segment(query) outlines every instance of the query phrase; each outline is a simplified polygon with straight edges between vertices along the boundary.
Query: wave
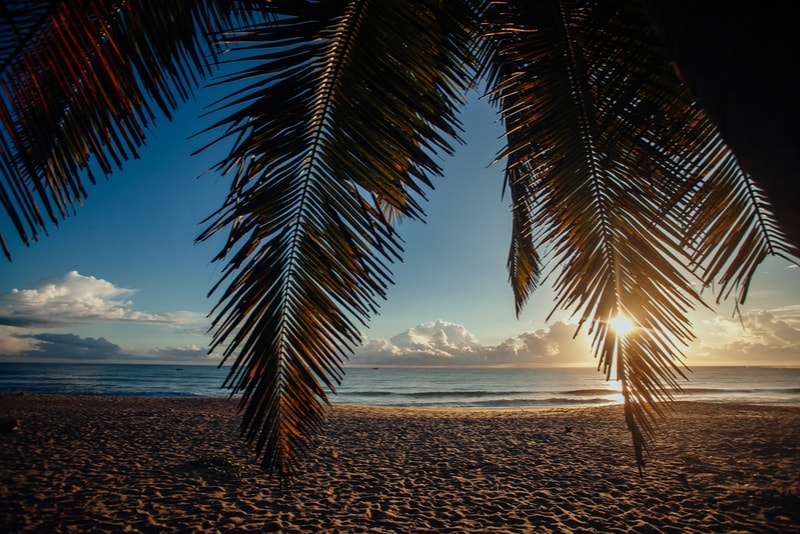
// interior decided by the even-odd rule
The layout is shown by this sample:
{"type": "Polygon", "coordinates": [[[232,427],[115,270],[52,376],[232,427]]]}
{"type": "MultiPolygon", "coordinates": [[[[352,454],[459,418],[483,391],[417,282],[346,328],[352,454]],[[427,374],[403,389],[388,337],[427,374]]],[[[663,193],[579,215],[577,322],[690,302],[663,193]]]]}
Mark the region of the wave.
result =
{"type": "MultiPolygon", "coordinates": [[[[458,370],[454,369],[386,369],[380,371],[348,369],[348,377],[328,399],[335,403],[373,405],[426,407],[480,407],[491,408],[587,406],[619,402],[619,383],[598,379],[593,369],[547,370],[513,369],[458,370]]],[[[223,387],[218,369],[213,366],[186,367],[178,373],[170,366],[149,365],[17,364],[0,362],[0,392],[32,392],[92,395],[167,397],[227,397],[232,390],[223,387]]],[[[680,391],[666,390],[674,399],[707,402],[778,403],[800,405],[800,369],[735,368],[706,370],[701,368],[680,391]]]]}
{"type": "Polygon", "coordinates": [[[517,399],[497,398],[480,401],[452,401],[430,402],[418,405],[411,403],[400,403],[394,404],[397,406],[407,407],[412,406],[421,406],[434,408],[529,408],[586,406],[611,404],[614,402],[606,398],[588,398],[580,399],[561,397],[551,397],[539,399],[523,398],[517,399]]]}
{"type": "MultiPolygon", "coordinates": [[[[387,397],[391,396],[417,398],[436,398],[477,397],[503,397],[512,396],[516,398],[554,393],[558,395],[573,396],[583,396],[614,395],[619,394],[620,390],[598,389],[580,389],[555,392],[541,391],[499,390],[494,391],[488,390],[432,390],[405,392],[401,392],[381,390],[366,390],[340,391],[338,395],[369,397],[387,397]]],[[[578,402],[583,400],[578,398],[578,402]]]]}
{"type": "Polygon", "coordinates": [[[423,391],[407,393],[401,393],[402,396],[408,396],[416,398],[448,397],[482,397],[496,395],[511,394],[511,392],[496,392],[480,390],[467,391],[469,390],[461,391],[456,390],[454,391],[423,391]]]}
{"type": "Polygon", "coordinates": [[[352,396],[375,397],[385,397],[397,395],[395,392],[383,391],[356,391],[346,392],[340,391],[338,396],[352,396]]]}
{"type": "Polygon", "coordinates": [[[562,391],[558,394],[565,395],[594,395],[615,394],[619,394],[621,390],[616,390],[604,388],[598,388],[594,389],[581,389],[562,391]]]}
{"type": "Polygon", "coordinates": [[[338,395],[343,396],[384,397],[394,396],[399,397],[422,398],[453,397],[478,397],[497,396],[520,395],[532,395],[544,392],[524,391],[499,391],[477,390],[432,390],[405,392],[399,392],[379,390],[368,390],[360,391],[356,390],[354,391],[340,391],[338,395]]]}
{"type": "Polygon", "coordinates": [[[765,394],[775,393],[792,394],[796,395],[800,394],[800,388],[690,388],[682,387],[679,393],[700,395],[705,394],[765,394]]]}

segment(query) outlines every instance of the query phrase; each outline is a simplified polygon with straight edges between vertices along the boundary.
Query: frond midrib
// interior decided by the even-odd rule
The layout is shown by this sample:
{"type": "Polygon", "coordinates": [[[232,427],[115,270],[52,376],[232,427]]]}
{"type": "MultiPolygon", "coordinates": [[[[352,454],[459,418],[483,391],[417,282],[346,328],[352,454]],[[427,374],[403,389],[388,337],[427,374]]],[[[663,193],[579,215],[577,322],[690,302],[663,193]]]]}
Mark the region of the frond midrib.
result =
{"type": "MultiPolygon", "coordinates": [[[[300,251],[304,225],[309,220],[306,216],[311,203],[309,191],[316,180],[313,172],[320,155],[324,152],[323,145],[330,111],[335,108],[335,101],[340,79],[339,74],[347,60],[349,51],[357,35],[360,19],[358,11],[362,11],[369,0],[361,0],[353,8],[350,17],[344,17],[338,27],[346,31],[335,31],[336,37],[327,54],[330,60],[322,70],[323,74],[319,82],[315,108],[320,108],[312,116],[310,122],[311,142],[304,158],[304,162],[298,173],[303,186],[296,205],[297,223],[292,226],[287,267],[283,282],[282,299],[280,314],[284,319],[280,320],[279,343],[279,352],[284,358],[287,336],[286,329],[290,323],[285,319],[294,315],[287,296],[292,294],[300,270],[299,259],[302,255],[300,251]],[[342,52],[337,53],[337,41],[342,52]],[[349,19],[353,20],[353,24],[348,24],[349,19]]],[[[286,372],[285,366],[279,366],[282,374],[286,372]]]]}

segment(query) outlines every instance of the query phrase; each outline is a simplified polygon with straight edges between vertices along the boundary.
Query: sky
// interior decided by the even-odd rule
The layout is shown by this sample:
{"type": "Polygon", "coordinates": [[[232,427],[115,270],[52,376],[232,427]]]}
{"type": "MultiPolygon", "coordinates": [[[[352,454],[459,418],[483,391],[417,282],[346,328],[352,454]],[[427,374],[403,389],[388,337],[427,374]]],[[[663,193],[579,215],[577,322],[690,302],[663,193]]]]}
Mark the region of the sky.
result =
{"type": "MultiPolygon", "coordinates": [[[[88,189],[89,198],[75,213],[30,247],[23,246],[1,213],[0,227],[12,247],[13,261],[0,264],[0,361],[41,361],[219,364],[220,354],[207,354],[209,318],[216,297],[207,297],[223,266],[210,261],[220,247],[220,238],[198,244],[193,243],[204,227],[201,221],[219,207],[227,190],[227,179],[209,170],[222,156],[214,150],[191,156],[203,141],[189,136],[208,124],[201,119],[203,99],[185,105],[171,122],[160,120],[139,160],[129,161],[122,171],[88,189]]],[[[575,327],[567,313],[558,311],[546,322],[555,297],[547,285],[535,293],[520,316],[516,317],[505,265],[511,229],[508,201],[502,197],[502,163],[491,164],[501,147],[501,130],[490,104],[473,97],[461,117],[465,131],[454,156],[441,158],[445,176],[437,180],[426,205],[427,222],[405,222],[398,228],[405,242],[404,262],[392,265],[395,283],[379,313],[363,332],[364,341],[347,365],[493,365],[596,366],[585,330],[575,337],[575,327]]],[[[800,270],[783,260],[770,258],[758,271],[746,303],[736,315],[731,301],[691,314],[697,340],[685,349],[687,365],[800,365],[800,270]]]]}

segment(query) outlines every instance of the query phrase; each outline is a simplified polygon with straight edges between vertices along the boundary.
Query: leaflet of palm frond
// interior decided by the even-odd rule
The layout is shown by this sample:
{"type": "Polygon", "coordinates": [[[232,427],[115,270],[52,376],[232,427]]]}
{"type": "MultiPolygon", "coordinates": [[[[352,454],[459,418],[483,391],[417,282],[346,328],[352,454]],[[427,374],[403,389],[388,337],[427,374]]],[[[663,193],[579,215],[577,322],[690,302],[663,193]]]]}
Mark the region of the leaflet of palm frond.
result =
{"type": "Polygon", "coordinates": [[[215,2],[168,2],[92,0],[31,3],[30,5],[4,4],[5,10],[0,16],[0,66],[0,138],[0,195],[5,209],[22,241],[27,244],[38,239],[39,233],[74,211],[87,195],[84,182],[94,183],[96,174],[109,175],[129,158],[137,157],[147,131],[159,113],[168,119],[179,102],[186,99],[202,77],[209,72],[216,49],[211,36],[226,25],[228,15],[218,10],[215,2]]]}
{"type": "Polygon", "coordinates": [[[513,203],[520,215],[529,217],[539,249],[548,251],[557,295],[556,308],[571,310],[581,325],[588,324],[599,365],[608,376],[614,366],[626,392],[626,410],[639,462],[654,423],[647,414],[658,413],[657,408],[638,406],[663,401],[648,388],[666,390],[674,385],[674,370],[682,355],[679,348],[692,338],[687,314],[700,300],[684,270],[690,259],[681,247],[683,232],[671,192],[687,180],[684,171],[671,164],[677,150],[695,143],[687,124],[696,124],[698,111],[691,97],[673,73],[640,8],[630,1],[612,2],[560,2],[543,11],[541,4],[506,3],[506,29],[494,28],[496,72],[497,82],[492,92],[510,107],[502,109],[509,130],[506,157],[524,160],[535,172],[524,175],[526,191],[535,201],[513,203]],[[606,324],[622,310],[628,310],[639,324],[647,326],[641,333],[648,343],[619,345],[606,324]]]}
{"type": "Polygon", "coordinates": [[[431,184],[430,177],[442,171],[433,158],[435,152],[449,153],[459,127],[455,113],[473,76],[472,32],[475,14],[471,2],[385,1],[271,2],[275,21],[229,37],[240,50],[241,69],[221,81],[239,88],[217,106],[226,116],[208,130],[219,129],[234,146],[217,168],[233,172],[231,193],[199,240],[228,228],[229,240],[218,258],[228,260],[216,292],[222,290],[213,325],[215,346],[234,362],[226,384],[242,394],[243,432],[263,456],[263,467],[282,476],[290,473],[297,459],[296,451],[310,441],[324,420],[322,407],[341,376],[341,363],[361,340],[355,321],[364,324],[375,313],[391,279],[389,264],[401,257],[400,241],[386,213],[421,219],[420,203],[431,184]]]}
{"type": "Polygon", "coordinates": [[[790,6],[782,3],[754,6],[748,1],[710,1],[704,2],[645,0],[643,4],[671,59],[733,151],[741,168],[755,179],[757,186],[765,192],[778,223],[795,252],[800,248],[800,182],[797,178],[800,156],[797,147],[800,142],[797,126],[800,121],[800,109],[796,104],[796,89],[800,83],[800,74],[796,68],[787,68],[786,57],[782,52],[794,48],[795,25],[790,6]]]}

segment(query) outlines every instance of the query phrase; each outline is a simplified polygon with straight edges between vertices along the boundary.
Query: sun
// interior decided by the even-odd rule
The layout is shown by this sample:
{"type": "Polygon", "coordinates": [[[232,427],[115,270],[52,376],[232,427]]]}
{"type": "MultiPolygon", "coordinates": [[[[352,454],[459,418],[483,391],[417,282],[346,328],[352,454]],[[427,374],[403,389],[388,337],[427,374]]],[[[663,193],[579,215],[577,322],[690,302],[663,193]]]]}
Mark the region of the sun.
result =
{"type": "Polygon", "coordinates": [[[610,322],[610,324],[617,334],[623,336],[631,332],[635,328],[633,324],[629,318],[625,315],[619,314],[610,322]]]}

